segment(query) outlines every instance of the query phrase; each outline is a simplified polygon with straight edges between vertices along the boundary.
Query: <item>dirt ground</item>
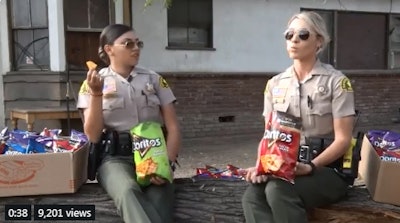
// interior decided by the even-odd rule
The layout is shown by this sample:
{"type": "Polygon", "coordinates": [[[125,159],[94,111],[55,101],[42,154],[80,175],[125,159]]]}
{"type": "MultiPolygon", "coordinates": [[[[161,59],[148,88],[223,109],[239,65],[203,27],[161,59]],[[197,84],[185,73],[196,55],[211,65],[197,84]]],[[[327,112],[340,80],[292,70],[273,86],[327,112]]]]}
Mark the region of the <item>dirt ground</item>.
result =
{"type": "Polygon", "coordinates": [[[256,161],[257,151],[258,144],[262,136],[262,132],[258,135],[245,135],[226,137],[217,137],[183,140],[183,144],[178,159],[180,165],[175,172],[175,178],[181,178],[190,177],[196,174],[196,168],[203,167],[206,165],[211,165],[217,168],[224,168],[229,164],[242,168],[246,168],[254,165],[256,161]]]}

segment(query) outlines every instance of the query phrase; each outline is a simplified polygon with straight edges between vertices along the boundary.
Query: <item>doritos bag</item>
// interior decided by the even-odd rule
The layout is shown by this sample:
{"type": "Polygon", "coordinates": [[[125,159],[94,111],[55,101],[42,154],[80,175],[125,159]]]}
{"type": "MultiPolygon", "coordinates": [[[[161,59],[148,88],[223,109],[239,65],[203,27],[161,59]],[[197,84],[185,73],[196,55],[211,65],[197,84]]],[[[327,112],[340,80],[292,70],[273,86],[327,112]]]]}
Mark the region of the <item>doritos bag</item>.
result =
{"type": "Polygon", "coordinates": [[[138,184],[142,186],[146,186],[150,184],[150,176],[156,175],[165,179],[172,183],[172,174],[170,170],[169,159],[168,159],[166,143],[160,124],[155,122],[144,122],[137,125],[130,130],[132,137],[132,141],[134,152],[134,160],[138,184]]]}
{"type": "Polygon", "coordinates": [[[294,183],[295,174],[295,170],[298,154],[298,150],[300,143],[301,119],[279,111],[272,111],[269,115],[264,134],[262,139],[259,144],[257,166],[258,174],[269,174],[275,177],[283,179],[292,183],[294,183]]]}

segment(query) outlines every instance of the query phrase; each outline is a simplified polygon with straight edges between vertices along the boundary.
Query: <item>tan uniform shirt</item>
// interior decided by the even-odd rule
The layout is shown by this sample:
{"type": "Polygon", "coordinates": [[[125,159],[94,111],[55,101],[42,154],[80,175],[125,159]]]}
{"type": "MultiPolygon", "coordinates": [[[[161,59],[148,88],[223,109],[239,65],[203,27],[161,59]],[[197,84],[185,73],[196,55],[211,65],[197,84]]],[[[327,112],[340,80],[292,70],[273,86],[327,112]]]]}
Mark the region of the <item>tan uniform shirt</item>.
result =
{"type": "Polygon", "coordinates": [[[297,117],[301,117],[303,126],[302,135],[306,137],[334,137],[333,126],[333,119],[353,115],[355,114],[354,97],[354,93],[349,80],[346,76],[339,71],[335,69],[330,65],[317,61],[314,66],[308,77],[301,83],[298,80],[293,67],[289,67],[286,71],[275,76],[268,81],[264,95],[264,110],[263,115],[265,116],[270,112],[274,110],[286,112],[297,117]]]}
{"type": "MultiPolygon", "coordinates": [[[[98,71],[102,75],[107,75],[104,79],[102,106],[103,104],[103,116],[105,128],[110,130],[123,131],[127,131],[139,123],[145,121],[155,121],[163,123],[160,110],[160,106],[173,103],[176,99],[166,81],[158,74],[153,71],[139,67],[135,67],[131,73],[130,78],[126,79],[121,76],[108,67],[98,71]]],[[[84,80],[80,90],[77,103],[77,108],[88,108],[90,100],[89,88],[84,80]]]]}

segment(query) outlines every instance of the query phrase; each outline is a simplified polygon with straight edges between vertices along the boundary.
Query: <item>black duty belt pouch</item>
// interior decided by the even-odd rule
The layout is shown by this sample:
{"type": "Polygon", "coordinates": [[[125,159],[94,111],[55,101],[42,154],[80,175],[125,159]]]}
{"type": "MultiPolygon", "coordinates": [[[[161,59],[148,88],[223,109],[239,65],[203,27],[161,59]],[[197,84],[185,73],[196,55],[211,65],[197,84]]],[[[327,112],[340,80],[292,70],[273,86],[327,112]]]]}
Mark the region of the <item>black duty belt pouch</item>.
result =
{"type": "Polygon", "coordinates": [[[89,145],[88,170],[88,180],[95,180],[97,172],[97,170],[100,165],[105,154],[114,155],[118,155],[125,156],[132,155],[132,142],[130,134],[127,132],[123,132],[119,133],[116,131],[108,131],[103,133],[99,142],[95,143],[90,143],[89,145]]]}
{"type": "Polygon", "coordinates": [[[123,132],[111,131],[106,133],[105,148],[105,153],[111,155],[116,155],[127,156],[132,155],[132,143],[131,136],[129,132],[123,132]]]}
{"type": "Polygon", "coordinates": [[[111,155],[115,155],[117,154],[118,140],[118,132],[114,131],[108,131],[105,133],[104,148],[104,152],[107,154],[111,155]]]}
{"type": "Polygon", "coordinates": [[[89,142],[89,147],[88,166],[88,173],[87,171],[88,179],[91,180],[95,180],[96,178],[97,170],[101,163],[103,157],[104,151],[104,137],[102,134],[102,137],[100,141],[96,143],[89,142]]]}
{"type": "Polygon", "coordinates": [[[117,150],[116,150],[118,155],[125,156],[132,156],[133,152],[132,149],[132,145],[131,134],[127,132],[119,132],[118,135],[117,150]]]}
{"type": "Polygon", "coordinates": [[[300,145],[298,156],[298,160],[304,162],[308,162],[312,160],[320,154],[327,147],[333,142],[333,139],[322,138],[316,137],[307,137],[305,140],[305,145],[300,145]]]}
{"type": "MultiPolygon", "coordinates": [[[[358,132],[356,139],[356,143],[352,150],[351,157],[351,168],[344,168],[343,165],[344,161],[343,157],[340,158],[326,166],[334,169],[339,174],[351,185],[354,183],[354,179],[358,177],[358,165],[361,158],[360,153],[361,145],[364,135],[362,132],[358,132]]],[[[320,154],[325,149],[333,142],[333,139],[325,138],[320,138],[314,137],[316,138],[310,137],[312,138],[306,138],[306,145],[302,145],[299,149],[299,155],[298,160],[305,162],[310,161],[320,154]]]]}
{"type": "MultiPolygon", "coordinates": [[[[313,137],[309,137],[307,138],[306,139],[306,145],[301,145],[299,149],[299,155],[298,160],[304,162],[308,162],[312,160],[316,157],[321,153],[322,153],[324,149],[328,147],[333,141],[333,139],[325,138],[313,137]]],[[[341,169],[342,164],[343,162],[343,158],[340,158],[335,161],[327,166],[328,167],[337,169],[341,169]]]]}
{"type": "MultiPolygon", "coordinates": [[[[332,143],[334,139],[326,138],[308,138],[307,140],[306,138],[306,143],[312,147],[313,149],[312,159],[319,155],[321,153],[332,143]]],[[[328,167],[336,169],[340,171],[342,170],[343,158],[342,156],[341,158],[340,158],[326,166],[328,167]]]]}

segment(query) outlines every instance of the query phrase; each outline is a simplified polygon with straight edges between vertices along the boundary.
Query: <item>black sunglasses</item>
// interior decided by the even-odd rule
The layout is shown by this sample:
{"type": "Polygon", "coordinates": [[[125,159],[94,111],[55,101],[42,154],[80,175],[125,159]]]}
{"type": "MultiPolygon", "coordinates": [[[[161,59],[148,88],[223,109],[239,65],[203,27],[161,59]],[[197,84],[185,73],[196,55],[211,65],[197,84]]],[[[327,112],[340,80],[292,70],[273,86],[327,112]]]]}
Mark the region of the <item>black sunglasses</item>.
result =
{"type": "Polygon", "coordinates": [[[115,44],[113,45],[123,46],[127,49],[134,49],[136,45],[139,49],[142,49],[144,45],[143,41],[129,41],[129,40],[125,42],[120,44],[115,44]]]}
{"type": "MultiPolygon", "coordinates": [[[[297,34],[300,39],[304,41],[308,40],[310,36],[310,31],[306,30],[307,29],[303,29],[299,31],[298,30],[297,34]]],[[[292,39],[294,36],[296,32],[292,30],[289,30],[284,33],[284,36],[287,41],[288,40],[292,40],[292,39]]]]}

